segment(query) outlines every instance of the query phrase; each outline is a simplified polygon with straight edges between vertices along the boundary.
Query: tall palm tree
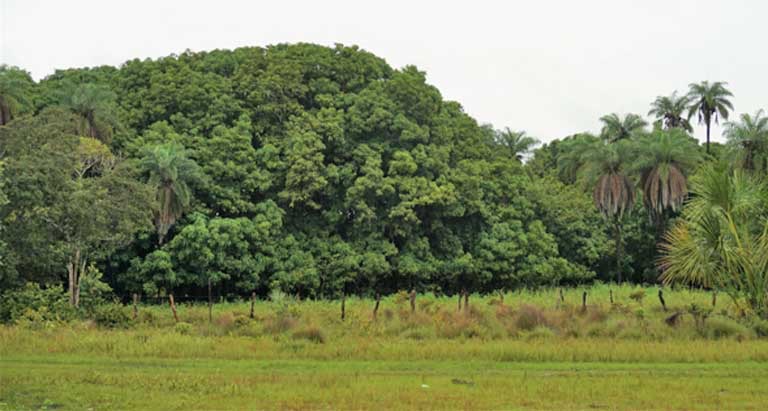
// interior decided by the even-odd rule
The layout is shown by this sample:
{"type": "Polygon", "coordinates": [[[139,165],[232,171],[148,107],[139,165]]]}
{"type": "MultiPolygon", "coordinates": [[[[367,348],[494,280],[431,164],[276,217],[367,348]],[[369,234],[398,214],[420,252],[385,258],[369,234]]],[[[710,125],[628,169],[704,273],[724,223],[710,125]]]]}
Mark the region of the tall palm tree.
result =
{"type": "Polygon", "coordinates": [[[612,144],[593,137],[586,136],[574,140],[563,154],[559,166],[567,171],[577,169],[577,173],[589,184],[593,185],[593,200],[597,208],[612,224],[616,248],[617,280],[621,284],[622,276],[623,241],[622,232],[623,216],[632,210],[635,200],[635,187],[629,173],[629,167],[633,154],[630,142],[626,141],[619,141],[612,144]]]}
{"type": "Polygon", "coordinates": [[[648,123],[638,115],[630,113],[623,118],[615,112],[601,117],[600,120],[603,124],[601,132],[602,138],[611,143],[630,138],[644,130],[648,123]]]}
{"type": "Polygon", "coordinates": [[[651,109],[648,113],[649,116],[653,116],[662,124],[665,129],[680,128],[693,133],[693,129],[687,118],[684,117],[684,113],[688,109],[689,101],[687,96],[678,96],[676,90],[669,96],[658,96],[651,105],[651,109]]]}
{"type": "Polygon", "coordinates": [[[17,113],[20,107],[28,103],[27,95],[30,87],[33,83],[28,73],[18,68],[5,65],[0,65],[0,126],[8,124],[17,113]]]}
{"type": "Polygon", "coordinates": [[[111,139],[112,132],[117,123],[116,114],[116,94],[104,86],[91,83],[76,85],[67,85],[60,93],[60,103],[80,117],[80,133],[85,136],[95,138],[107,142],[111,139]]]}
{"type": "Polygon", "coordinates": [[[511,157],[512,157],[521,162],[526,154],[530,153],[533,148],[541,142],[537,139],[527,135],[526,131],[513,131],[508,128],[496,132],[496,142],[501,145],[507,148],[511,157]]]}
{"type": "Polygon", "coordinates": [[[750,171],[754,171],[756,167],[756,160],[762,160],[761,171],[765,173],[768,171],[768,132],[768,117],[764,116],[764,110],[758,110],[753,116],[745,113],[740,116],[740,121],[736,122],[729,122],[725,123],[724,135],[726,136],[728,145],[732,154],[738,157],[743,168],[750,171]]]}
{"type": "Polygon", "coordinates": [[[690,83],[688,97],[690,103],[688,114],[689,121],[694,114],[698,114],[698,123],[706,125],[706,153],[710,154],[710,134],[712,119],[719,125],[719,117],[728,120],[729,110],[733,111],[733,106],[728,98],[734,96],[726,87],[727,83],[723,82],[712,82],[704,81],[699,83],[690,83]]]}
{"type": "Polygon", "coordinates": [[[657,240],[661,238],[666,227],[666,223],[669,213],[679,211],[688,195],[687,180],[687,175],[694,169],[701,159],[697,142],[681,129],[675,128],[668,130],[659,130],[636,141],[634,150],[635,154],[631,169],[640,175],[639,185],[643,195],[643,203],[657,229],[657,240]]]}
{"type": "Polygon", "coordinates": [[[172,226],[183,214],[188,207],[192,196],[189,184],[200,179],[200,171],[197,165],[193,160],[188,158],[183,147],[176,144],[166,144],[152,147],[146,150],[140,164],[143,171],[149,174],[148,183],[157,188],[156,198],[158,203],[155,218],[155,223],[158,236],[158,242],[161,246],[169,230],[172,226]]]}

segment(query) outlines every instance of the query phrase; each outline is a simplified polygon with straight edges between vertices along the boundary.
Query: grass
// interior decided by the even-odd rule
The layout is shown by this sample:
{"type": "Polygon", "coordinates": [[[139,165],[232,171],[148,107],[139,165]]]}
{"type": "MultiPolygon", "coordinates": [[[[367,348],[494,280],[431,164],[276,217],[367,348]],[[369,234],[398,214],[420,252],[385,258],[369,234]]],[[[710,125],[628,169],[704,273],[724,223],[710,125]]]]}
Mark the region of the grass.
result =
{"type": "Polygon", "coordinates": [[[630,298],[636,287],[614,287],[615,305],[610,305],[607,285],[589,288],[586,313],[580,308],[581,290],[568,290],[565,303],[560,302],[556,290],[507,294],[504,299],[472,297],[469,311],[457,312],[455,299],[420,296],[417,313],[411,313],[408,301],[394,296],[383,300],[377,321],[371,318],[372,301],[361,299],[347,300],[347,319],[339,319],[338,304],[321,301],[257,302],[254,321],[248,318],[248,303],[216,304],[213,323],[208,323],[206,306],[185,305],[178,307],[181,323],[176,325],[167,306],[140,306],[140,318],[123,328],[105,329],[89,321],[62,324],[24,324],[0,327],[0,410],[33,409],[760,409],[768,409],[768,339],[761,337],[765,323],[754,326],[732,315],[733,309],[723,300],[701,324],[685,313],[677,326],[667,325],[664,320],[673,312],[711,305],[710,294],[685,290],[664,290],[669,310],[665,312],[654,299],[657,290],[647,289],[645,299],[630,298]]]}

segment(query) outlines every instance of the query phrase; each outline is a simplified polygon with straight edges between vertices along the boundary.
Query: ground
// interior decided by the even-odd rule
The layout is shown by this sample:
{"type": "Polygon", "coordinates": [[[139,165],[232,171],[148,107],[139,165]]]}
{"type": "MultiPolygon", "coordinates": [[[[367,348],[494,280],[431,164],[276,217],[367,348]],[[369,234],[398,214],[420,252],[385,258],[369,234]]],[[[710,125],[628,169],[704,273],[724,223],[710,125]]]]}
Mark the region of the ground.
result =
{"type": "Polygon", "coordinates": [[[491,298],[473,298],[471,310],[458,312],[453,299],[423,297],[416,314],[396,296],[385,300],[378,318],[372,319],[370,300],[349,300],[347,319],[339,320],[337,303],[318,301],[276,303],[268,301],[257,302],[253,321],[248,318],[248,302],[215,305],[213,323],[208,323],[205,306],[179,306],[182,325],[175,325],[167,306],[141,306],[139,318],[117,328],[106,328],[90,320],[55,324],[23,322],[0,327],[0,410],[38,409],[215,409],[563,409],[768,410],[768,341],[747,322],[728,317],[726,304],[702,326],[689,317],[673,327],[663,322],[667,316],[693,303],[703,306],[712,299],[706,294],[667,290],[668,312],[647,299],[645,303],[627,298],[636,289],[614,289],[615,304],[604,303],[602,291],[590,289],[595,301],[583,313],[578,305],[566,305],[580,293],[570,291],[564,303],[557,301],[557,293],[507,295],[503,304],[491,298]]]}

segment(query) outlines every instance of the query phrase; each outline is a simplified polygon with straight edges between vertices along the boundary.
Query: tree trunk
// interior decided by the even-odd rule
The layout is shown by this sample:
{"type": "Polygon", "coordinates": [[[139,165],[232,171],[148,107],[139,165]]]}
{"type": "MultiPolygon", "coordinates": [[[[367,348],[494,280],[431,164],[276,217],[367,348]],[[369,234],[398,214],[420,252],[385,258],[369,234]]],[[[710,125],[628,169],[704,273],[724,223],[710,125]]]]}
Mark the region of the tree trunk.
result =
{"type": "Polygon", "coordinates": [[[715,290],[713,290],[712,301],[712,307],[714,308],[716,306],[717,298],[717,291],[715,290]]]}
{"type": "Polygon", "coordinates": [[[500,304],[503,305],[504,305],[504,298],[505,292],[503,290],[499,290],[498,292],[500,300],[500,304]]]}
{"type": "Polygon", "coordinates": [[[660,289],[659,288],[658,297],[664,311],[666,312],[667,310],[665,300],[663,297],[663,291],[660,289]]]}
{"type": "Polygon", "coordinates": [[[137,293],[133,293],[133,319],[136,320],[138,316],[138,295],[137,293]]]}
{"type": "Polygon", "coordinates": [[[462,308],[462,305],[463,291],[462,291],[458,293],[458,311],[460,312],[462,308]]]}
{"type": "Polygon", "coordinates": [[[416,308],[416,296],[417,294],[415,289],[412,289],[409,296],[411,309],[411,312],[414,313],[416,308]]]}
{"type": "Polygon", "coordinates": [[[586,311],[587,307],[586,306],[587,297],[587,293],[588,292],[584,291],[582,297],[582,311],[586,311]]]}
{"type": "Polygon", "coordinates": [[[469,294],[467,290],[464,290],[464,311],[467,312],[469,311],[469,294]]]}
{"type": "Polygon", "coordinates": [[[710,154],[710,132],[711,120],[707,120],[709,121],[706,121],[706,153],[709,154],[710,154]]]}
{"type": "Polygon", "coordinates": [[[208,279],[208,299],[209,323],[213,322],[212,321],[212,307],[213,303],[212,296],[212,286],[210,276],[208,279]]]}
{"type": "Polygon", "coordinates": [[[74,255],[70,259],[69,263],[67,264],[68,282],[68,292],[70,305],[77,307],[79,304],[80,288],[80,280],[85,270],[85,266],[86,262],[84,258],[81,257],[81,250],[77,248],[74,255]]]}
{"type": "Polygon", "coordinates": [[[4,102],[0,101],[0,126],[2,126],[7,125],[10,121],[11,119],[10,110],[9,108],[4,102]]]}
{"type": "Polygon", "coordinates": [[[345,306],[346,294],[344,293],[342,293],[341,308],[341,319],[342,321],[345,320],[345,306]]]}
{"type": "Polygon", "coordinates": [[[375,304],[373,312],[373,317],[375,321],[377,318],[377,313],[379,308],[381,297],[380,293],[378,291],[376,294],[375,300],[375,304]]]}
{"type": "Polygon", "coordinates": [[[612,289],[609,290],[609,294],[610,304],[613,305],[614,303],[614,301],[612,289]]]}
{"type": "Polygon", "coordinates": [[[623,252],[622,241],[622,234],[621,225],[617,219],[614,229],[615,231],[616,253],[616,261],[617,277],[617,281],[619,285],[622,283],[622,256],[623,252]]]}

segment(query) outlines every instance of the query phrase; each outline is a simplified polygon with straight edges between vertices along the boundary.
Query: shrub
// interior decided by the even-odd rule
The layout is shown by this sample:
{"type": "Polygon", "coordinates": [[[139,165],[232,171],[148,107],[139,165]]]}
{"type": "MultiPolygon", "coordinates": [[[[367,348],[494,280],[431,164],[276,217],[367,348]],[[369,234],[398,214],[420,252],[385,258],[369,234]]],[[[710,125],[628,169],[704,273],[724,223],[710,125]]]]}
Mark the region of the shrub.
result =
{"type": "Polygon", "coordinates": [[[224,313],[215,319],[215,324],[219,327],[227,330],[232,328],[235,324],[235,316],[231,313],[224,313]]]}
{"type": "Polygon", "coordinates": [[[411,328],[404,331],[401,335],[404,338],[416,340],[425,340],[429,339],[434,336],[434,332],[430,329],[422,327],[417,328],[411,328]]]}
{"type": "Polygon", "coordinates": [[[712,317],[707,320],[703,328],[703,333],[706,337],[715,339],[735,337],[744,338],[749,337],[750,331],[747,327],[735,321],[725,317],[718,317],[712,317]]]}
{"type": "Polygon", "coordinates": [[[538,326],[528,332],[523,334],[523,336],[526,340],[531,341],[529,340],[550,339],[555,338],[555,334],[550,328],[543,326],[538,326]]]}
{"type": "Polygon", "coordinates": [[[548,325],[546,319],[542,310],[537,307],[530,305],[522,305],[518,311],[515,322],[516,329],[530,331],[538,327],[548,325]]]}
{"type": "Polygon", "coordinates": [[[409,294],[406,290],[401,290],[396,293],[393,298],[394,303],[398,305],[401,305],[406,303],[409,302],[410,298],[409,294]]]}
{"type": "Polygon", "coordinates": [[[640,289],[630,293],[629,298],[641,304],[646,294],[644,289],[640,289]]]}
{"type": "Polygon", "coordinates": [[[250,337],[258,337],[264,334],[264,328],[259,324],[255,322],[250,322],[236,330],[236,334],[241,336],[250,337]]]}
{"type": "Polygon", "coordinates": [[[293,328],[296,324],[296,320],[292,316],[284,315],[279,315],[266,320],[264,327],[264,331],[273,334],[280,334],[288,331],[293,328]]]}
{"type": "Polygon", "coordinates": [[[102,304],[93,308],[93,319],[100,327],[115,328],[122,328],[126,327],[130,324],[131,318],[126,309],[122,304],[114,303],[110,303],[108,304],[102,304]]]}
{"type": "Polygon", "coordinates": [[[757,336],[762,337],[768,337],[768,320],[758,319],[760,318],[754,318],[751,323],[751,327],[757,336]]]}
{"type": "Polygon", "coordinates": [[[234,317],[234,325],[237,327],[243,327],[249,324],[250,323],[250,319],[248,316],[240,314],[236,314],[234,317]]]}
{"type": "Polygon", "coordinates": [[[13,322],[21,318],[29,310],[36,311],[41,316],[40,321],[65,321],[73,319],[77,316],[77,310],[69,304],[67,294],[59,287],[41,288],[37,283],[27,283],[22,289],[8,290],[0,297],[0,322],[13,322]]]}
{"type": "Polygon", "coordinates": [[[315,326],[309,326],[293,333],[292,337],[295,339],[303,339],[319,344],[325,343],[326,339],[324,334],[321,329],[315,326]]]}
{"type": "Polygon", "coordinates": [[[182,335],[187,335],[191,334],[193,330],[193,326],[189,323],[184,322],[180,322],[174,325],[174,331],[182,335]]]}

